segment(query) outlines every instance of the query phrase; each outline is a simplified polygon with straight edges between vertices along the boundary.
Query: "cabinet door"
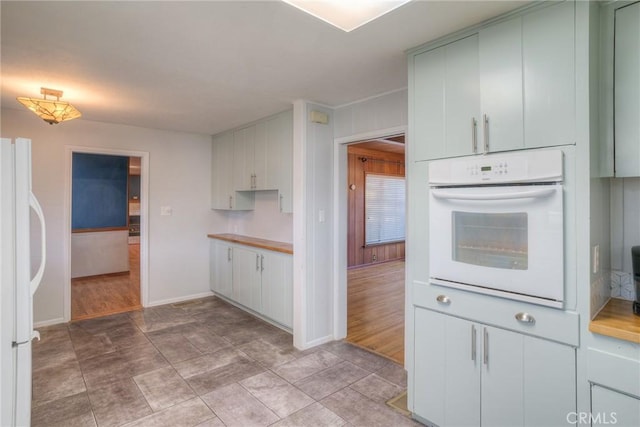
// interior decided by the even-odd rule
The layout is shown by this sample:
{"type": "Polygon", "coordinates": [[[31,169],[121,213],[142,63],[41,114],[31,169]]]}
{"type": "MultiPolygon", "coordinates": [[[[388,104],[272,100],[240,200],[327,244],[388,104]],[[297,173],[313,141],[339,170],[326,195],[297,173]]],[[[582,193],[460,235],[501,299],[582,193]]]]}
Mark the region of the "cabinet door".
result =
{"type": "Polygon", "coordinates": [[[640,425],[640,400],[624,394],[597,385],[593,385],[591,391],[591,415],[593,418],[592,426],[596,426],[613,425],[621,427],[636,427],[640,425]]]}
{"type": "Polygon", "coordinates": [[[614,86],[615,90],[614,101],[615,168],[615,175],[619,177],[635,177],[640,176],[640,119],[640,114],[640,2],[615,10],[615,47],[614,86]]]}
{"type": "Polygon", "coordinates": [[[229,297],[233,297],[232,286],[232,263],[233,251],[232,246],[224,242],[216,240],[212,240],[210,246],[210,269],[210,287],[213,292],[229,297]]]}
{"type": "Polygon", "coordinates": [[[483,326],[482,331],[483,350],[482,355],[483,368],[482,373],[482,387],[481,424],[487,426],[503,426],[512,427],[523,425],[524,421],[523,392],[523,335],[491,327],[483,326]]]}
{"type": "Polygon", "coordinates": [[[479,121],[480,117],[479,56],[478,35],[476,34],[445,46],[445,106],[444,111],[445,127],[445,153],[447,157],[452,157],[466,155],[474,153],[475,146],[474,141],[474,129],[471,121],[479,121]]]}
{"type": "Polygon", "coordinates": [[[261,122],[254,126],[253,161],[253,171],[249,173],[253,175],[253,189],[258,190],[262,190],[275,189],[270,187],[270,183],[268,180],[267,157],[273,155],[269,146],[267,131],[267,123],[261,122]]]}
{"type": "Polygon", "coordinates": [[[487,117],[487,122],[480,123],[482,131],[478,138],[482,143],[480,151],[484,150],[493,152],[524,148],[523,134],[522,57],[522,18],[518,17],[481,30],[479,34],[479,47],[481,108],[483,115],[487,117]]]}
{"type": "Polygon", "coordinates": [[[232,205],[232,197],[233,193],[232,188],[233,184],[232,181],[233,141],[233,133],[226,133],[214,137],[212,147],[212,169],[211,173],[212,185],[212,209],[231,209],[232,205]]]}
{"type": "Polygon", "coordinates": [[[444,113],[445,49],[443,47],[416,55],[413,59],[413,120],[414,136],[409,148],[412,152],[414,161],[426,160],[445,157],[444,113]]]}
{"type": "Polygon", "coordinates": [[[524,140],[526,148],[535,147],[575,144],[575,67],[574,2],[563,2],[523,16],[522,40],[523,44],[524,92],[524,140]]]}
{"type": "Polygon", "coordinates": [[[243,247],[235,246],[233,250],[233,299],[239,303],[247,307],[256,311],[261,311],[261,282],[260,259],[260,254],[256,252],[243,247]]]}
{"type": "Polygon", "coordinates": [[[264,251],[261,255],[262,283],[262,313],[273,320],[287,327],[292,328],[293,312],[292,273],[292,256],[290,255],[267,251],[264,251]]]}
{"type": "Polygon", "coordinates": [[[234,136],[233,151],[233,182],[234,190],[241,191],[252,190],[253,182],[254,154],[255,126],[249,126],[232,132],[234,136]]]}
{"type": "Polygon", "coordinates": [[[415,351],[414,412],[419,416],[439,426],[480,425],[480,355],[477,337],[480,328],[474,323],[420,308],[415,308],[415,351]]]}
{"type": "Polygon", "coordinates": [[[567,425],[567,414],[576,412],[576,353],[573,347],[552,342],[524,335],[524,425],[529,426],[556,426],[567,425]]]}

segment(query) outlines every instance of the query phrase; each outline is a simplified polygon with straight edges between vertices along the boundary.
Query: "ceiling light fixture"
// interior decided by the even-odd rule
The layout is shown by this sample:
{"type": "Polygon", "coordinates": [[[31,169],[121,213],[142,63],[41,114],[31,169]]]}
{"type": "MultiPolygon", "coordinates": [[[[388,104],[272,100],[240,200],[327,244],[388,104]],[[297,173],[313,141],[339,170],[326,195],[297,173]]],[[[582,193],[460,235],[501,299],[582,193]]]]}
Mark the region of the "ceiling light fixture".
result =
{"type": "Polygon", "coordinates": [[[56,124],[65,121],[81,117],[81,113],[72,105],[59,99],[63,93],[61,90],[57,90],[45,88],[41,88],[41,93],[45,97],[42,99],[22,97],[17,97],[18,101],[49,124],[56,124]],[[47,95],[57,98],[55,100],[47,99],[47,95]]]}
{"type": "Polygon", "coordinates": [[[299,0],[282,0],[286,3],[297,8],[346,32],[349,32],[407,3],[412,0],[299,0]]]}

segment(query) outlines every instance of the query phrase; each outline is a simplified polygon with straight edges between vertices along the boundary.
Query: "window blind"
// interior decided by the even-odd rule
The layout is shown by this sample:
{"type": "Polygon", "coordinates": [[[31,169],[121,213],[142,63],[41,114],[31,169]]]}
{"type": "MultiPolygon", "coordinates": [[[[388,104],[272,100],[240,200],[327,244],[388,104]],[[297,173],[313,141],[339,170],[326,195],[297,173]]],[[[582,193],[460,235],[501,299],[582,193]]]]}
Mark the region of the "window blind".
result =
{"type": "Polygon", "coordinates": [[[365,174],[365,245],[370,245],[405,240],[405,178],[398,176],[365,174]]]}

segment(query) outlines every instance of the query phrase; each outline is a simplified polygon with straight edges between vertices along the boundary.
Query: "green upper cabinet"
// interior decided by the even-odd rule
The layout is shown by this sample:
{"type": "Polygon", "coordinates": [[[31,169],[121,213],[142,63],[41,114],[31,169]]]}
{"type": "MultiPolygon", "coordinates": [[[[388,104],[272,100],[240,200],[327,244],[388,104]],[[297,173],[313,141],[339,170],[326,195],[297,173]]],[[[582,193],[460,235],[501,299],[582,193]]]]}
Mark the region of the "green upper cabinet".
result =
{"type": "Polygon", "coordinates": [[[575,15],[573,2],[565,2],[522,16],[522,25],[524,88],[524,139],[526,148],[574,144],[576,140],[575,135],[576,96],[575,89],[575,15]]]}
{"type": "Polygon", "coordinates": [[[614,116],[615,176],[622,177],[640,177],[640,1],[615,10],[614,87],[614,116]]]}
{"type": "Polygon", "coordinates": [[[478,34],[468,37],[438,48],[416,55],[413,59],[414,90],[413,107],[416,145],[414,153],[417,160],[422,160],[465,155],[475,153],[475,147],[477,122],[480,117],[480,100],[478,70],[478,34]]]}
{"type": "Polygon", "coordinates": [[[293,125],[293,112],[289,110],[266,118],[257,122],[213,137],[212,162],[212,208],[227,210],[252,210],[254,206],[254,192],[262,190],[277,190],[280,212],[292,213],[293,125]]]}
{"type": "Polygon", "coordinates": [[[482,119],[482,136],[483,146],[481,151],[501,151],[520,148],[524,148],[523,119],[522,24],[522,20],[518,17],[481,30],[480,35],[480,72],[482,119]]]}
{"type": "Polygon", "coordinates": [[[575,144],[575,123],[574,2],[565,2],[549,6],[484,27],[456,41],[427,50],[423,50],[410,54],[410,111],[412,131],[412,160],[417,161],[537,147],[575,144]]]}

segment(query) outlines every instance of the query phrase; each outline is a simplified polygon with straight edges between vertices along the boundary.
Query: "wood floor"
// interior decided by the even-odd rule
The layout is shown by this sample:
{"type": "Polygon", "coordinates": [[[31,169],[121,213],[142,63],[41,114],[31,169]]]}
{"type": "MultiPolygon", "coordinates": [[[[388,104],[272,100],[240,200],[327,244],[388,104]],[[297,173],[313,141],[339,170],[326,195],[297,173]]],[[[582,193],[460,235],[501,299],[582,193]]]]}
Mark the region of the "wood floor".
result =
{"type": "Polygon", "coordinates": [[[405,266],[404,260],[399,260],[362,267],[348,269],[347,334],[347,341],[389,358],[400,364],[404,364],[404,344],[405,266]]]}
{"type": "Polygon", "coordinates": [[[71,284],[71,317],[72,321],[92,318],[141,309],[140,296],[140,244],[130,244],[129,249],[130,272],[103,275],[72,279],[71,284]]]}

